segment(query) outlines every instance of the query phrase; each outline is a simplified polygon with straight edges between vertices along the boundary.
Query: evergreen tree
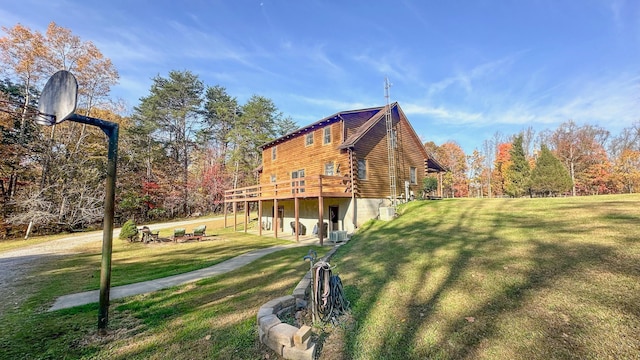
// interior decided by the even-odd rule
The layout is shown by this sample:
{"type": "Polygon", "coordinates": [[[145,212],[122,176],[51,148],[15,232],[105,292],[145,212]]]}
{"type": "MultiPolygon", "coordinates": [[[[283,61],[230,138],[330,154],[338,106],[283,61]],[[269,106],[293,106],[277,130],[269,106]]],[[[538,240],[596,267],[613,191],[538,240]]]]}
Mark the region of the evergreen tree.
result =
{"type": "Polygon", "coordinates": [[[532,192],[545,196],[550,196],[569,191],[572,187],[571,176],[560,160],[554,156],[544,143],[541,147],[541,151],[537,160],[536,165],[531,174],[531,188],[532,192]]]}
{"type": "Polygon", "coordinates": [[[166,158],[165,164],[171,168],[167,173],[172,176],[174,191],[166,201],[169,206],[185,216],[189,214],[188,206],[189,202],[188,177],[192,151],[196,146],[195,140],[197,131],[202,128],[202,108],[204,85],[198,76],[189,71],[178,71],[174,70],[169,72],[168,78],[157,76],[153,80],[149,96],[141,98],[140,105],[135,108],[134,118],[138,127],[155,139],[163,147],[166,158]]]}
{"type": "Polygon", "coordinates": [[[511,159],[511,163],[507,169],[507,185],[505,190],[508,195],[512,197],[520,197],[530,192],[530,171],[531,173],[529,162],[527,161],[523,145],[523,135],[520,134],[514,138],[513,145],[510,151],[511,159]]]}

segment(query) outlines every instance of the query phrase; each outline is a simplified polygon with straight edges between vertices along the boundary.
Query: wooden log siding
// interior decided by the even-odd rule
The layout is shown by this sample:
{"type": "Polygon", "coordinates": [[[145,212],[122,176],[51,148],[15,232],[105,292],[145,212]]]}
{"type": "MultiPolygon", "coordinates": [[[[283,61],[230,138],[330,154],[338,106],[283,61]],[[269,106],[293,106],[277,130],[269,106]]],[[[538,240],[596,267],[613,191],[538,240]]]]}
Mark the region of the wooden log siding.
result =
{"type": "MultiPolygon", "coordinates": [[[[367,179],[356,181],[358,192],[358,197],[369,198],[385,198],[389,196],[389,185],[388,150],[386,136],[386,125],[384,121],[380,121],[368,132],[366,138],[357,143],[354,150],[357,159],[366,159],[368,163],[367,179]]],[[[419,194],[425,171],[425,160],[424,155],[418,147],[423,145],[416,140],[406,119],[401,116],[399,121],[394,123],[397,131],[397,145],[402,148],[396,152],[397,188],[397,195],[404,193],[404,181],[410,181],[410,167],[416,167],[416,184],[411,184],[410,188],[415,194],[419,194]]]]}
{"type": "Polygon", "coordinates": [[[324,175],[325,164],[332,161],[334,165],[334,176],[350,176],[349,171],[350,166],[348,152],[336,149],[344,141],[342,123],[338,121],[312,130],[314,140],[312,145],[306,145],[306,132],[295,137],[263,149],[263,165],[260,184],[268,184],[271,180],[271,176],[275,174],[276,182],[290,180],[292,171],[304,170],[305,177],[324,175]],[[331,126],[331,143],[324,145],[324,130],[325,126],[331,126]],[[274,161],[271,157],[271,150],[272,146],[277,146],[277,156],[274,161]]]}

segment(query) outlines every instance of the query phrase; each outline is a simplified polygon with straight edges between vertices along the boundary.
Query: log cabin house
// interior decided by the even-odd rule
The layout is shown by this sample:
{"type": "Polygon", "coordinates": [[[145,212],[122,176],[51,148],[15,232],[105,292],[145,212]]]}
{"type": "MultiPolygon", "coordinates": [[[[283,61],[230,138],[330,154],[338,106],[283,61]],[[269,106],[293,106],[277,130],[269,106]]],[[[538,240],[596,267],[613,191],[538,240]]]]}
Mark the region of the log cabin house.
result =
{"type": "MultiPolygon", "coordinates": [[[[262,165],[259,169],[259,185],[225,191],[225,202],[233,205],[235,227],[237,203],[242,203],[245,210],[245,225],[248,221],[248,203],[258,203],[259,235],[265,232],[273,232],[275,236],[288,232],[295,235],[298,242],[300,235],[307,235],[311,232],[322,239],[334,233],[340,237],[352,232],[366,221],[380,216],[380,209],[394,205],[391,194],[395,194],[397,201],[411,200],[412,194],[421,194],[423,177],[430,173],[443,174],[445,168],[428,154],[398,103],[394,103],[387,106],[339,112],[261,146],[262,154],[262,165]]],[[[441,176],[438,176],[438,193],[441,197],[441,176]]],[[[227,217],[225,205],[225,227],[227,217]]]]}

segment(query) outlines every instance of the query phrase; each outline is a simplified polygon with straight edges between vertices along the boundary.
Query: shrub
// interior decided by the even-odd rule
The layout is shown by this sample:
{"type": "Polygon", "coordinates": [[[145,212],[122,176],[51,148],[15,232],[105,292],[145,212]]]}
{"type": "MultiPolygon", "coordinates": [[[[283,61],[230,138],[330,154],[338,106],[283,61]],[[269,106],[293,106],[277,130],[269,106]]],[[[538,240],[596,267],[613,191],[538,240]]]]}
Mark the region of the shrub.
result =
{"type": "Polygon", "coordinates": [[[125,222],[122,227],[119,236],[120,239],[128,239],[129,241],[133,241],[138,235],[138,230],[136,225],[134,221],[130,219],[125,222]]]}

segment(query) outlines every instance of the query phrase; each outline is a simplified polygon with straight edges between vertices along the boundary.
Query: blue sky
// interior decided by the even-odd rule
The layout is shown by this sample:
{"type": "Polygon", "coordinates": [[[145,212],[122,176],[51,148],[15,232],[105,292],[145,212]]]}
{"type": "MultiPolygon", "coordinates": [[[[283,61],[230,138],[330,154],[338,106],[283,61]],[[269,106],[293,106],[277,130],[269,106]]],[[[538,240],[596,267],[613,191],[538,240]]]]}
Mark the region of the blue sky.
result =
{"type": "Polygon", "coordinates": [[[92,42],[114,63],[122,78],[111,94],[124,100],[132,107],[148,92],[154,75],[166,76],[170,70],[191,70],[209,86],[222,85],[243,104],[253,93],[270,98],[282,112],[303,126],[339,111],[385,104],[384,77],[391,79],[390,100],[399,102],[420,137],[438,144],[454,139],[468,154],[498,131],[509,136],[530,126],[536,130],[553,129],[566,120],[602,126],[615,134],[640,118],[640,0],[479,0],[475,1],[277,0],[172,1],[158,0],[43,0],[5,1],[0,7],[0,26],[11,27],[18,23],[43,32],[51,20],[92,42]]]}

